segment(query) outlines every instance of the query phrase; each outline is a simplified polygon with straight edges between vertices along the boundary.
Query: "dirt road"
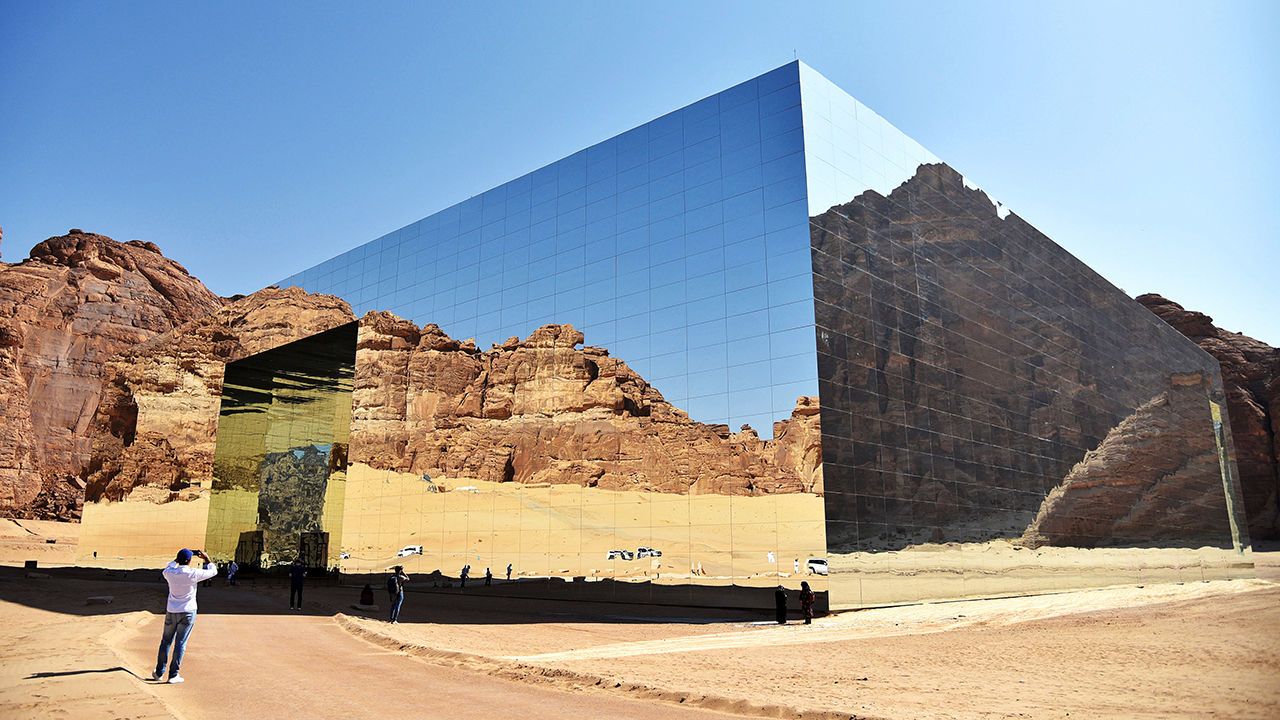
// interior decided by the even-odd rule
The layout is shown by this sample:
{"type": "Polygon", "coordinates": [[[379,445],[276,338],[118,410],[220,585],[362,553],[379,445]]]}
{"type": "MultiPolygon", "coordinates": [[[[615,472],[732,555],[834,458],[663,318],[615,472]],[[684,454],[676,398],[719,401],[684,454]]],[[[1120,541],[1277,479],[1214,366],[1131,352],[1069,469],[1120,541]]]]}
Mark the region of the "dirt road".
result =
{"type": "MultiPolygon", "coordinates": [[[[724,720],[732,716],[710,711],[661,705],[628,698],[580,694],[523,684],[430,663],[365,642],[340,629],[330,615],[208,614],[199,617],[182,670],[188,681],[182,686],[148,685],[148,689],[180,718],[225,720],[230,710],[238,717],[291,718],[339,717],[343,718],[436,717],[461,720],[510,715],[526,720],[562,720],[569,717],[603,717],[623,719],[724,720]]],[[[152,667],[163,621],[152,615],[116,647],[127,665],[143,675],[152,667]]],[[[264,602],[264,598],[245,594],[245,602],[264,602]]]]}

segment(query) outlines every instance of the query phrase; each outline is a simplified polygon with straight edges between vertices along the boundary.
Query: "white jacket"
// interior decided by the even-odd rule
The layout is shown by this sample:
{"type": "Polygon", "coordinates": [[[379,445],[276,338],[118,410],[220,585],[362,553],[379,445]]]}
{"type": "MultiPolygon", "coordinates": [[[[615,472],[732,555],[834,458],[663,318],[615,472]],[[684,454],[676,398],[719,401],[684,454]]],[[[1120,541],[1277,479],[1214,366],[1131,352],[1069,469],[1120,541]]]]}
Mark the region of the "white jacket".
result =
{"type": "Polygon", "coordinates": [[[169,587],[166,611],[173,613],[183,613],[196,612],[197,606],[196,595],[199,582],[215,577],[218,571],[216,564],[210,562],[205,564],[203,568],[197,568],[190,565],[180,565],[175,561],[171,561],[164,570],[162,574],[169,587]]]}

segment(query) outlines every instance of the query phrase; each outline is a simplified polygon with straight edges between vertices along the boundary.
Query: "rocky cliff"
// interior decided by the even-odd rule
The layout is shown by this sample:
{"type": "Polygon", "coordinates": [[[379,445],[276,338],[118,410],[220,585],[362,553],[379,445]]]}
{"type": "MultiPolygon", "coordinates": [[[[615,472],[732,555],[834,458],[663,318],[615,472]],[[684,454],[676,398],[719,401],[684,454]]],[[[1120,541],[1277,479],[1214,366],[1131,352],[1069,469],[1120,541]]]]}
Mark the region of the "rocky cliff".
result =
{"type": "Polygon", "coordinates": [[[1185,310],[1181,305],[1156,294],[1145,294],[1136,298],[1140,303],[1218,360],[1220,365],[1250,536],[1254,539],[1280,539],[1280,424],[1280,350],[1247,336],[1223,330],[1214,325],[1211,317],[1199,312],[1185,310]]]}
{"type": "Polygon", "coordinates": [[[93,451],[86,472],[86,501],[122,499],[139,484],[167,488],[176,493],[211,475],[225,364],[352,321],[354,317],[347,303],[333,296],[309,294],[296,287],[284,289],[268,288],[237,300],[201,318],[189,322],[127,350],[108,362],[103,373],[101,402],[87,434],[93,451]]]}
{"type": "Polygon", "coordinates": [[[387,313],[371,313],[363,318],[358,339],[351,439],[351,461],[379,469],[498,482],[572,484],[618,490],[641,490],[671,493],[739,495],[822,491],[820,438],[816,398],[801,398],[791,418],[776,424],[774,441],[762,441],[750,427],[737,432],[693,421],[623,362],[599,347],[580,347],[584,335],[569,325],[546,325],[522,340],[515,337],[486,351],[448,337],[434,324],[423,328],[387,313]]]}
{"type": "Polygon", "coordinates": [[[1219,451],[1213,435],[1203,431],[1207,377],[1197,374],[1174,377],[1170,387],[1117,425],[1096,449],[1090,451],[1048,495],[1021,540],[1030,547],[1049,545],[1090,548],[1097,545],[1188,544],[1197,541],[1210,546],[1230,543],[1231,529],[1221,482],[1215,494],[1205,487],[1205,477],[1222,477],[1219,451]],[[1183,449],[1180,453],[1169,453],[1171,443],[1183,449]]]}
{"type": "Polygon", "coordinates": [[[0,265],[0,461],[0,514],[75,517],[78,476],[90,457],[89,427],[100,400],[103,369],[110,357],[221,307],[222,301],[174,260],[165,258],[155,244],[140,241],[118,242],[108,237],[73,229],[67,235],[50,238],[36,245],[22,263],[0,265]]]}
{"type": "MultiPolygon", "coordinates": [[[[1185,339],[1015,213],[1003,213],[991,199],[946,164],[925,164],[886,196],[871,189],[810,219],[821,397],[840,399],[822,409],[827,489],[828,542],[833,551],[902,548],[922,538],[960,542],[1021,536],[1050,489],[1059,485],[1090,450],[1096,449],[1115,427],[1166,389],[1171,375],[1201,372],[1209,378],[1208,395],[1217,394],[1217,365],[1185,339]]],[[[1222,494],[1216,473],[1202,478],[1203,492],[1222,494]]],[[[1205,437],[1213,438],[1207,402],[1203,403],[1200,427],[1205,437]]],[[[1185,449],[1171,442],[1164,451],[1178,457],[1185,449]]]]}

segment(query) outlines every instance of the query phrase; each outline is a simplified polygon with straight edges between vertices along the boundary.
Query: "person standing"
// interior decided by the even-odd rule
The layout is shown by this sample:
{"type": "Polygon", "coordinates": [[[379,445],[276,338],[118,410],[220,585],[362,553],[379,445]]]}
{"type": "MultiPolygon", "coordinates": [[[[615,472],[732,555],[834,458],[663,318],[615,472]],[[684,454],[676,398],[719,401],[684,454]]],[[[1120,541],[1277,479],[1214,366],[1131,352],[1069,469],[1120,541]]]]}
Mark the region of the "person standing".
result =
{"type": "Polygon", "coordinates": [[[787,620],[787,606],[788,598],[784,587],[780,584],[775,591],[775,604],[776,622],[781,625],[786,624],[787,620]]]}
{"type": "Polygon", "coordinates": [[[239,569],[238,565],[233,558],[230,562],[227,568],[227,584],[235,587],[236,583],[235,579],[239,569]]]}
{"type": "Polygon", "coordinates": [[[390,615],[389,622],[397,625],[405,594],[404,585],[411,580],[404,572],[403,566],[397,565],[393,571],[393,575],[388,579],[387,588],[390,595],[390,615]]]}
{"type": "Polygon", "coordinates": [[[508,563],[506,567],[506,580],[510,582],[511,578],[513,567],[512,563],[508,563]]]}
{"type": "Polygon", "coordinates": [[[156,667],[152,675],[153,680],[161,680],[168,668],[168,684],[178,684],[185,681],[180,674],[180,666],[184,656],[186,646],[196,618],[197,604],[196,598],[199,583],[217,575],[217,567],[202,550],[193,551],[185,548],[178,552],[174,561],[170,562],[161,573],[168,585],[164,629],[158,652],[156,667]],[[191,559],[196,556],[204,562],[201,568],[190,568],[191,559]],[[171,662],[169,657],[171,645],[173,649],[171,662]]]}
{"type": "Polygon", "coordinates": [[[302,595],[304,583],[306,575],[306,568],[301,559],[297,557],[289,569],[290,583],[290,609],[302,610],[302,595]]]}
{"type": "Polygon", "coordinates": [[[811,589],[808,581],[802,581],[801,586],[800,599],[805,625],[811,624],[814,614],[814,606],[816,602],[816,595],[811,589]]]}
{"type": "Polygon", "coordinates": [[[465,588],[468,577],[469,576],[470,568],[469,564],[464,565],[460,572],[460,587],[465,588]]]}
{"type": "Polygon", "coordinates": [[[485,586],[491,586],[492,576],[491,570],[488,566],[486,569],[484,583],[485,586]]]}

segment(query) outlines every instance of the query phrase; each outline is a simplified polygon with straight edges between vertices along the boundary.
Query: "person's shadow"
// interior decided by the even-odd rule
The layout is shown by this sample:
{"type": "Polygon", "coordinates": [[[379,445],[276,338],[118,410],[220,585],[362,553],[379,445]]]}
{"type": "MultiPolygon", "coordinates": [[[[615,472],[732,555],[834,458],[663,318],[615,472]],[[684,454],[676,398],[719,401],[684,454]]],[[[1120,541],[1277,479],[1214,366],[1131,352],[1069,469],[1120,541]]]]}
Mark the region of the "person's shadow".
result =
{"type": "Polygon", "coordinates": [[[145,679],[128,669],[121,666],[117,666],[109,668],[76,670],[56,672],[39,672],[28,675],[25,679],[29,680],[70,676],[86,674],[117,672],[124,672],[140,680],[145,679]]]}

